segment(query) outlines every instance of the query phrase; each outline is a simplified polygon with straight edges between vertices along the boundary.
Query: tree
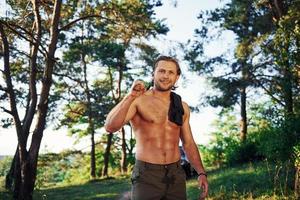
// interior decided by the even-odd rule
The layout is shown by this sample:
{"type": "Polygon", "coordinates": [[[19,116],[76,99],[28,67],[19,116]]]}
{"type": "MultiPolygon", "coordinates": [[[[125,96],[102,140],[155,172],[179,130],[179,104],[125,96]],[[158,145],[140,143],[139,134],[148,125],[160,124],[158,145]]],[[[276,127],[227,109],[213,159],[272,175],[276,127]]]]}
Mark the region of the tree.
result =
{"type": "MultiPolygon", "coordinates": [[[[130,1],[122,1],[124,2],[112,1],[107,4],[107,8],[109,8],[106,13],[108,18],[117,22],[113,24],[109,24],[106,28],[107,34],[107,40],[98,45],[106,45],[106,51],[98,52],[96,55],[102,63],[103,65],[107,67],[110,80],[111,90],[111,95],[113,100],[113,104],[116,105],[121,99],[123,94],[122,85],[124,76],[131,76],[125,73],[131,69],[128,66],[128,61],[126,57],[126,53],[135,48],[138,44],[143,42],[138,40],[141,40],[147,38],[154,37],[158,34],[165,34],[168,30],[162,22],[153,18],[154,13],[153,8],[161,5],[160,1],[136,1],[138,0],[130,1]],[[120,49],[124,51],[119,53],[114,58],[111,54],[116,52],[113,46],[117,46],[116,50],[120,49]]],[[[107,177],[108,163],[111,145],[113,135],[109,134],[107,137],[107,144],[104,159],[104,164],[103,175],[107,177]]],[[[121,128],[122,153],[121,168],[124,173],[127,169],[126,162],[126,155],[125,130],[121,128]]]]}
{"type": "MultiPolygon", "coordinates": [[[[57,88],[61,96],[63,97],[65,105],[64,112],[65,112],[64,116],[60,121],[60,125],[56,128],[60,128],[65,125],[70,130],[71,134],[78,134],[80,137],[89,135],[91,138],[91,149],[90,158],[91,156],[90,174],[92,178],[96,178],[95,143],[95,134],[96,128],[102,128],[105,119],[105,115],[108,111],[109,105],[109,85],[104,81],[99,80],[98,76],[94,72],[99,70],[92,59],[93,53],[102,50],[101,48],[95,48],[95,44],[100,39],[95,30],[95,24],[93,27],[91,21],[86,22],[82,22],[71,29],[80,33],[77,35],[70,35],[70,42],[66,45],[68,49],[64,52],[60,70],[60,78],[57,82],[57,88]],[[82,127],[84,128],[78,128],[77,126],[82,127]]],[[[97,31],[101,33],[101,29],[97,31]]]]}
{"type": "MultiPolygon", "coordinates": [[[[214,88],[219,89],[222,95],[208,97],[209,103],[213,106],[231,107],[232,106],[239,103],[241,119],[240,122],[240,135],[241,141],[245,141],[247,134],[247,111],[246,107],[247,99],[247,89],[255,84],[251,81],[250,71],[253,70],[253,66],[251,58],[252,54],[251,43],[254,37],[258,35],[259,31],[255,28],[257,24],[256,20],[260,17],[256,12],[253,2],[247,1],[232,1],[227,4],[223,8],[200,14],[199,18],[202,22],[203,26],[196,30],[196,34],[199,35],[199,40],[194,43],[191,51],[186,54],[185,58],[191,62],[191,69],[197,71],[202,74],[209,74],[214,88]],[[224,31],[230,31],[234,33],[236,37],[235,39],[237,43],[233,58],[226,54],[205,60],[203,60],[203,46],[207,39],[211,39],[207,26],[211,26],[211,24],[224,31]],[[223,71],[220,76],[220,67],[224,67],[223,71]]],[[[215,37],[218,38],[220,34],[215,37]]]]}
{"type": "MultiPolygon", "coordinates": [[[[291,149],[300,142],[297,128],[293,125],[299,118],[299,100],[298,96],[299,90],[299,23],[296,22],[299,17],[299,1],[279,1],[275,0],[265,1],[240,1],[232,0],[222,8],[214,10],[210,12],[200,14],[199,18],[204,21],[204,25],[195,32],[207,39],[209,29],[205,26],[212,24],[225,30],[231,31],[235,33],[237,44],[234,49],[235,53],[235,61],[231,66],[231,70],[225,70],[225,76],[218,77],[214,77],[212,82],[223,92],[221,98],[215,97],[211,97],[210,102],[216,105],[233,105],[236,101],[237,90],[234,88],[240,88],[242,120],[246,115],[244,103],[246,99],[245,93],[247,88],[253,88],[257,92],[262,89],[276,104],[280,108],[283,119],[281,126],[288,132],[285,135],[286,139],[291,141],[286,149],[291,149]],[[237,79],[237,72],[242,74],[237,79]]],[[[204,41],[200,39],[194,43],[194,49],[188,53],[186,57],[191,63],[192,69],[208,74],[214,72],[216,65],[222,63],[219,66],[229,65],[227,55],[223,55],[205,60],[202,58],[204,41]]],[[[290,154],[285,156],[287,160],[292,159],[292,155],[290,154]]]]}
{"type": "MultiPolygon", "coordinates": [[[[121,87],[124,76],[132,77],[126,72],[130,70],[129,63],[125,54],[133,49],[137,44],[141,44],[140,38],[154,36],[159,33],[163,33],[167,30],[164,26],[161,21],[152,19],[153,11],[153,7],[160,5],[159,1],[148,1],[144,2],[138,1],[125,1],[121,2],[115,1],[109,1],[100,4],[94,8],[88,7],[91,12],[100,9],[104,11],[106,18],[100,21],[96,19],[87,21],[72,27],[70,31],[75,34],[69,35],[65,35],[66,46],[67,50],[64,53],[64,59],[60,67],[60,74],[55,73],[61,77],[58,81],[57,88],[61,94],[67,91],[68,95],[63,95],[67,102],[64,116],[61,121],[61,125],[67,126],[73,134],[86,135],[91,135],[91,176],[95,177],[94,146],[94,136],[95,128],[101,128],[104,122],[105,111],[120,100],[122,93],[121,87]],[[104,102],[111,101],[109,105],[100,101],[95,101],[97,97],[92,94],[95,89],[103,91],[102,97],[107,97],[104,102]],[[76,125],[88,124],[88,117],[92,123],[85,128],[79,130],[76,125]],[[103,86],[91,87],[93,81],[105,83],[103,86]],[[105,93],[108,86],[111,91],[110,94],[105,93]],[[97,114],[94,109],[97,104],[102,106],[98,106],[97,114]],[[92,76],[85,72],[93,71],[92,76]],[[104,77],[98,79],[94,77],[104,77]],[[94,113],[89,116],[88,113],[94,113]],[[84,77],[84,82],[81,77],[84,77]],[[86,112],[90,110],[93,112],[86,112]]],[[[104,161],[103,175],[108,176],[107,172],[109,161],[110,149],[112,141],[112,135],[108,135],[108,139],[104,161]]],[[[123,128],[122,135],[122,151],[121,168],[124,173],[126,170],[126,148],[125,131],[123,128]]]]}
{"type": "Polygon", "coordinates": [[[1,48],[1,55],[3,58],[4,66],[1,72],[4,78],[4,83],[1,82],[1,109],[12,117],[5,121],[10,123],[13,118],[11,125],[14,125],[18,139],[18,146],[10,172],[7,178],[7,182],[14,192],[14,199],[32,199],[36,176],[38,156],[40,146],[49,113],[49,108],[52,92],[50,88],[53,82],[53,73],[56,69],[57,58],[55,57],[55,53],[61,42],[62,32],[67,30],[73,25],[82,20],[96,17],[102,19],[101,12],[95,13],[86,12],[81,9],[81,5],[76,1],[71,0],[62,2],[61,0],[49,1],[41,1],[33,0],[29,2],[15,0],[17,1],[8,1],[10,8],[8,17],[0,19],[1,48]],[[82,11],[78,18],[74,14],[76,10],[82,11]],[[31,143],[27,140],[32,132],[31,143]],[[8,107],[6,102],[9,102],[9,109],[8,107]],[[27,48],[24,44],[28,44],[27,48]]]}
{"type": "Polygon", "coordinates": [[[272,73],[271,77],[268,73],[266,76],[259,74],[254,75],[257,79],[261,79],[260,84],[273,99],[284,108],[285,118],[287,119],[294,116],[296,112],[295,108],[298,104],[296,95],[299,91],[299,74],[297,73],[299,66],[299,41],[300,35],[298,30],[299,26],[296,22],[299,16],[298,9],[299,11],[300,5],[298,1],[273,1],[259,2],[260,10],[267,10],[264,12],[272,17],[269,22],[273,25],[271,30],[264,35],[264,39],[259,44],[263,55],[269,62],[263,67],[272,73]]]}
{"type": "MultiPolygon", "coordinates": [[[[15,199],[32,199],[32,195],[36,176],[37,161],[39,149],[45,126],[48,107],[48,100],[52,78],[52,74],[55,62],[55,54],[58,37],[61,6],[61,0],[56,0],[53,5],[46,5],[51,7],[51,12],[52,18],[46,19],[49,23],[48,31],[49,35],[49,44],[47,49],[44,49],[41,44],[42,36],[42,24],[40,10],[43,7],[36,1],[31,1],[31,10],[30,14],[34,20],[25,21],[25,25],[32,24],[32,31],[26,30],[26,28],[22,27],[15,23],[18,20],[12,21],[0,21],[0,30],[2,42],[2,48],[4,64],[4,69],[2,72],[5,78],[6,87],[0,87],[4,89],[6,97],[9,99],[10,108],[6,109],[2,107],[2,109],[13,117],[18,140],[18,160],[16,166],[20,169],[16,172],[19,180],[15,180],[15,199]],[[18,37],[25,37],[30,43],[29,62],[29,66],[27,69],[29,72],[28,82],[29,88],[26,111],[24,118],[21,121],[18,105],[16,93],[13,82],[13,74],[14,72],[13,65],[10,60],[11,44],[8,37],[18,37]],[[38,100],[37,88],[38,62],[37,64],[39,50],[45,52],[45,63],[41,76],[42,77],[40,94],[38,100]],[[35,126],[33,130],[32,140],[28,151],[26,147],[30,129],[33,123],[33,119],[36,114],[36,119],[35,126]],[[16,35],[11,35],[14,31],[16,35]]],[[[12,5],[12,8],[22,6],[20,2],[15,2],[21,5],[12,5]]]]}

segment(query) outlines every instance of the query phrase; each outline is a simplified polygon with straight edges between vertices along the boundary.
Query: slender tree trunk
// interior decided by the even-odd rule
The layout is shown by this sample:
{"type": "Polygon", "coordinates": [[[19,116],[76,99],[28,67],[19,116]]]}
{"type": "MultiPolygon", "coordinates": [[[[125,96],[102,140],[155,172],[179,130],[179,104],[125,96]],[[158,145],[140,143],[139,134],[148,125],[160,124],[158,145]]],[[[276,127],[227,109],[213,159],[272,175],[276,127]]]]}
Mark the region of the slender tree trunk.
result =
{"type": "Polygon", "coordinates": [[[246,141],[247,135],[247,109],[246,111],[247,105],[246,107],[247,99],[247,93],[246,88],[247,90],[248,74],[248,67],[245,60],[243,61],[242,62],[242,85],[240,89],[241,97],[240,95],[241,100],[240,105],[241,118],[240,125],[240,138],[242,142],[246,141]]]}
{"type": "Polygon", "coordinates": [[[18,200],[31,200],[33,197],[34,186],[36,175],[36,168],[32,162],[36,162],[34,160],[30,161],[30,159],[38,159],[36,158],[30,158],[30,157],[27,151],[26,154],[26,156],[27,157],[23,158],[21,166],[21,177],[22,175],[20,191],[18,198],[18,200]]]}
{"type": "Polygon", "coordinates": [[[130,128],[130,136],[129,143],[128,152],[128,156],[131,157],[133,156],[133,150],[135,146],[135,140],[133,136],[133,133],[132,128],[133,127],[129,126],[130,128]]]}
{"type": "Polygon", "coordinates": [[[293,96],[293,83],[292,85],[293,80],[293,76],[291,71],[290,71],[288,62],[286,62],[287,66],[284,66],[283,73],[283,90],[285,106],[285,110],[286,118],[287,120],[294,115],[293,96]]]}
{"type": "Polygon", "coordinates": [[[295,172],[295,178],[294,187],[294,191],[296,199],[299,199],[300,197],[300,166],[296,166],[295,169],[296,169],[295,172]]]}
{"type": "Polygon", "coordinates": [[[93,180],[96,176],[96,170],[95,151],[95,138],[94,140],[95,130],[93,118],[92,106],[90,90],[88,82],[87,73],[87,64],[85,59],[86,55],[83,52],[82,56],[82,59],[84,75],[84,87],[87,103],[88,122],[88,132],[91,136],[91,150],[90,157],[91,155],[90,164],[91,169],[90,174],[93,180]]]}
{"type": "Polygon", "coordinates": [[[91,170],[90,174],[93,179],[96,177],[96,168],[95,153],[95,141],[94,137],[95,131],[94,133],[94,128],[91,128],[91,170]]]}
{"type": "MultiPolygon", "coordinates": [[[[103,176],[108,176],[108,168],[110,152],[112,141],[112,137],[113,137],[112,133],[109,133],[107,137],[107,144],[104,156],[104,159],[103,176]]],[[[120,66],[118,72],[119,77],[117,83],[117,88],[116,93],[118,94],[114,94],[114,91],[113,94],[113,99],[116,105],[120,102],[121,96],[121,86],[123,75],[123,70],[122,66],[120,66]]],[[[109,67],[109,71],[111,87],[112,91],[113,91],[113,77],[110,69],[109,67]]],[[[123,139],[122,141],[122,147],[123,145],[123,139]]]]}
{"type": "Polygon", "coordinates": [[[240,137],[242,142],[245,141],[246,141],[247,133],[247,119],[246,102],[246,88],[244,85],[241,89],[241,120],[240,124],[241,126],[240,133],[240,137]]]}
{"type": "Polygon", "coordinates": [[[127,160],[126,146],[125,131],[124,127],[123,126],[121,131],[122,133],[122,150],[121,165],[121,173],[123,174],[127,172],[127,165],[126,158],[127,160]]]}
{"type": "Polygon", "coordinates": [[[15,173],[20,171],[21,176],[20,185],[18,179],[16,178],[14,189],[14,195],[15,199],[19,198],[21,194],[20,195],[20,191],[22,191],[23,179],[25,171],[22,171],[22,166],[24,161],[26,157],[26,145],[27,139],[24,134],[22,124],[19,115],[17,106],[16,97],[12,80],[11,72],[10,67],[10,56],[9,43],[1,21],[0,22],[0,31],[2,42],[3,55],[4,67],[4,73],[8,96],[9,98],[10,110],[6,110],[6,111],[13,116],[16,131],[18,140],[18,149],[20,165],[21,167],[17,170],[14,171],[15,173]]]}
{"type": "Polygon", "coordinates": [[[20,190],[21,178],[20,162],[19,157],[18,149],[17,149],[11,164],[10,169],[6,176],[6,180],[5,185],[6,189],[12,192],[13,192],[14,195],[13,198],[16,199],[18,198],[19,190],[20,190]]]}
{"type": "MultiPolygon", "coordinates": [[[[11,163],[10,168],[6,176],[5,183],[5,188],[8,190],[13,191],[14,189],[13,185],[15,185],[14,182],[16,182],[15,178],[18,177],[14,174],[16,173],[16,169],[17,162],[19,163],[18,157],[19,159],[18,150],[19,149],[17,149],[14,155],[13,159],[11,163]]],[[[19,175],[19,179],[20,181],[20,177],[19,175]]]]}
{"type": "Polygon", "coordinates": [[[54,68],[55,62],[55,54],[58,37],[59,32],[58,27],[60,19],[61,0],[56,0],[54,3],[50,32],[50,40],[48,48],[48,52],[46,60],[46,65],[44,71],[43,78],[40,95],[39,103],[37,107],[37,118],[36,125],[33,132],[32,137],[31,144],[28,152],[26,149],[26,144],[28,140],[24,141],[24,137],[28,134],[22,131],[18,132],[18,137],[21,142],[19,142],[19,150],[21,170],[21,182],[20,193],[17,200],[31,200],[34,188],[36,177],[37,169],[38,155],[46,123],[46,119],[48,110],[48,100],[49,96],[50,88],[52,84],[52,76],[54,68]]]}
{"type": "Polygon", "coordinates": [[[107,144],[104,155],[104,164],[103,171],[102,175],[108,177],[108,169],[109,161],[110,151],[112,143],[112,140],[113,134],[111,133],[107,135],[107,144]]]}

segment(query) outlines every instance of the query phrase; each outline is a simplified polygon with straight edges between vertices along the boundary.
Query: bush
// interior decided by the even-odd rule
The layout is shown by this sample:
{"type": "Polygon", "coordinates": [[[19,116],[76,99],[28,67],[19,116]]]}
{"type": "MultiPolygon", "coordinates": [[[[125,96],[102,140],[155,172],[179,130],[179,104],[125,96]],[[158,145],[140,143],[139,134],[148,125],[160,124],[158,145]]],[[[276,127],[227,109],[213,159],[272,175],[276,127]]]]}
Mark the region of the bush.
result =
{"type": "Polygon", "coordinates": [[[269,160],[284,162],[289,160],[293,158],[294,147],[298,145],[300,141],[299,138],[300,128],[299,123],[300,125],[300,119],[295,120],[290,120],[281,124],[277,127],[271,127],[267,129],[262,130],[261,132],[257,134],[258,136],[259,143],[258,147],[258,151],[263,155],[269,160]]]}
{"type": "Polygon", "coordinates": [[[227,153],[227,162],[225,162],[229,165],[233,165],[240,164],[257,161],[263,160],[264,156],[261,155],[258,151],[258,143],[257,143],[249,138],[246,141],[237,143],[236,145],[231,147],[231,151],[227,153]]]}
{"type": "Polygon", "coordinates": [[[59,154],[50,153],[46,154],[40,155],[38,165],[38,171],[36,185],[37,188],[47,187],[55,185],[61,183],[74,181],[73,180],[74,177],[78,177],[82,178],[82,174],[88,174],[87,177],[89,177],[89,170],[84,168],[87,168],[89,161],[87,158],[89,156],[79,152],[71,152],[66,151],[59,154]]]}
{"type": "Polygon", "coordinates": [[[8,157],[6,157],[1,160],[0,161],[0,177],[5,176],[6,176],[6,175],[8,172],[9,171],[12,160],[12,157],[6,156],[8,157]]]}
{"type": "Polygon", "coordinates": [[[300,117],[296,117],[285,121],[277,121],[277,124],[271,122],[268,126],[260,127],[248,132],[246,141],[241,142],[238,136],[238,132],[231,132],[226,135],[220,132],[214,133],[215,139],[206,147],[202,147],[203,161],[209,166],[215,166],[219,167],[223,165],[232,165],[262,160],[266,158],[267,160],[282,163],[295,160],[295,146],[300,145],[300,117]]]}
{"type": "Polygon", "coordinates": [[[225,136],[219,133],[215,133],[215,140],[211,142],[208,147],[201,146],[201,152],[203,155],[203,159],[206,165],[220,167],[224,165],[233,165],[245,163],[252,161],[258,161],[263,159],[264,157],[258,150],[258,146],[259,144],[254,134],[249,134],[247,140],[242,143],[237,136],[225,136]]]}

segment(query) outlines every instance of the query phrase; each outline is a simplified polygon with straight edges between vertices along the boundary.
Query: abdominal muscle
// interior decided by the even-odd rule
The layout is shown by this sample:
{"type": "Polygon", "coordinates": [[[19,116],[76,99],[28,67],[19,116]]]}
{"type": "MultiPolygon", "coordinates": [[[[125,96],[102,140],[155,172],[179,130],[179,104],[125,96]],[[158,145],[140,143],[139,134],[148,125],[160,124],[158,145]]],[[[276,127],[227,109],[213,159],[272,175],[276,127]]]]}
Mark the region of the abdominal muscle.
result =
{"type": "Polygon", "coordinates": [[[136,159],[151,163],[158,164],[167,164],[175,162],[180,159],[179,147],[178,149],[179,141],[180,127],[168,121],[161,123],[154,123],[145,121],[141,119],[131,121],[131,125],[132,124],[136,139],[136,159]]]}

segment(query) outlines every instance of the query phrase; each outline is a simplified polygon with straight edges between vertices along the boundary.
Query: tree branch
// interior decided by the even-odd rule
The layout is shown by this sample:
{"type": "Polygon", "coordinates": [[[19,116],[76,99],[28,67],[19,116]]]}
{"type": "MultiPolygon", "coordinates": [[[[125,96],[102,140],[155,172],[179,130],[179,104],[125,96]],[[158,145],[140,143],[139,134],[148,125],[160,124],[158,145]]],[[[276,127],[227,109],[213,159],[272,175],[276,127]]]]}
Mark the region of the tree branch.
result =
{"type": "Polygon", "coordinates": [[[6,87],[5,89],[1,84],[0,86],[0,91],[8,92],[6,91],[8,91],[6,87]]]}
{"type": "Polygon", "coordinates": [[[4,66],[4,72],[5,80],[7,87],[7,91],[9,98],[11,113],[14,119],[19,144],[25,144],[23,136],[21,132],[22,131],[22,127],[18,112],[17,106],[16,97],[13,86],[10,68],[10,63],[9,56],[10,58],[9,51],[9,42],[8,42],[6,34],[4,30],[2,20],[0,20],[0,33],[2,41],[3,56],[4,66]]]}
{"type": "Polygon", "coordinates": [[[111,23],[116,24],[116,22],[108,18],[104,17],[103,16],[94,14],[95,15],[89,15],[81,17],[70,22],[59,29],[59,31],[65,31],[67,30],[76,23],[80,21],[81,21],[91,18],[99,18],[108,20],[111,23]]]}
{"type": "Polygon", "coordinates": [[[39,11],[39,5],[40,4],[35,1],[31,4],[33,4],[33,10],[35,18],[34,25],[34,30],[36,30],[36,34],[32,35],[36,35],[35,41],[36,41],[33,45],[31,51],[30,73],[29,88],[30,94],[30,98],[28,98],[28,102],[29,106],[23,120],[24,121],[23,128],[23,129],[25,133],[29,132],[30,127],[35,113],[37,102],[37,91],[36,86],[37,66],[37,56],[41,40],[41,19],[39,11]]]}
{"type": "Polygon", "coordinates": [[[5,112],[13,116],[13,112],[1,106],[0,108],[5,112]]]}
{"type": "MultiPolygon", "coordinates": [[[[22,27],[16,24],[11,24],[5,21],[0,20],[0,23],[2,23],[14,33],[20,37],[21,38],[27,41],[31,44],[35,45],[35,41],[36,42],[34,37],[33,37],[31,33],[22,27]],[[15,27],[21,29],[23,31],[32,38],[34,39],[32,40],[31,40],[19,32],[20,31],[15,30],[14,26],[15,27]]],[[[46,53],[44,52],[47,52],[46,48],[41,45],[38,46],[42,49],[39,49],[39,53],[40,51],[46,58],[46,53]]]]}
{"type": "MultiPolygon", "coordinates": [[[[47,55],[46,60],[46,65],[44,71],[42,84],[38,106],[38,116],[36,126],[33,132],[32,141],[29,151],[31,157],[35,158],[38,154],[39,149],[43,134],[44,129],[46,124],[46,119],[48,110],[49,98],[49,93],[52,82],[52,74],[54,69],[55,63],[55,59],[54,57],[57,46],[58,36],[59,32],[58,27],[60,20],[62,0],[55,0],[53,8],[52,19],[50,27],[50,41],[48,47],[47,55]]],[[[34,2],[37,3],[39,2],[34,2]]]]}
{"type": "MultiPolygon", "coordinates": [[[[55,75],[59,77],[65,77],[75,82],[79,83],[82,81],[79,79],[77,79],[73,77],[70,75],[66,74],[62,74],[54,71],[53,74],[54,75],[55,75]]],[[[59,67],[63,67],[63,65],[61,63],[57,62],[56,61],[56,65],[61,66],[59,67]]]]}
{"type": "Polygon", "coordinates": [[[266,88],[263,83],[256,78],[254,77],[258,77],[253,74],[251,75],[256,79],[252,80],[257,83],[258,83],[258,84],[269,96],[279,104],[283,106],[283,107],[285,106],[284,103],[281,103],[283,102],[279,100],[281,99],[276,98],[271,91],[266,88]]]}

